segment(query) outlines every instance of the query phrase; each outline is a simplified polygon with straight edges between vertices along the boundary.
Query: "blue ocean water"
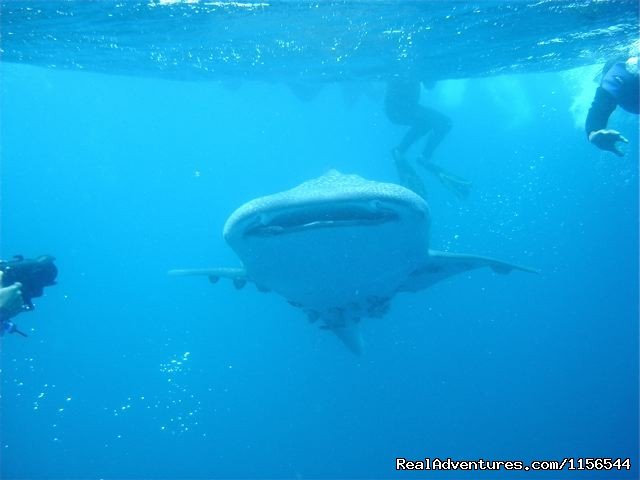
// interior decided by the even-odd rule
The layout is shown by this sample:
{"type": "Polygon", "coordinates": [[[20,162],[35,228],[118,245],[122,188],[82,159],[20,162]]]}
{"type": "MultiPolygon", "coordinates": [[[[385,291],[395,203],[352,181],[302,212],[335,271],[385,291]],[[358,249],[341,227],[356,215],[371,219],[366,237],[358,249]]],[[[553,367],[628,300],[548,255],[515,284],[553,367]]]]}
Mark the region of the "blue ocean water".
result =
{"type": "MultiPolygon", "coordinates": [[[[623,159],[599,151],[586,141],[583,123],[605,57],[625,51],[637,36],[638,6],[632,2],[432,3],[433,15],[417,2],[338,2],[309,18],[301,14],[314,6],[307,2],[277,2],[249,18],[237,3],[140,4],[91,2],[7,2],[2,4],[2,59],[0,64],[1,256],[53,254],[59,269],[58,283],[33,302],[37,308],[14,319],[30,337],[4,336],[1,343],[0,476],[9,478],[638,478],[638,117],[617,109],[608,124],[629,138],[623,159]],[[423,91],[423,102],[449,115],[454,125],[433,160],[474,183],[469,198],[460,201],[422,170],[432,214],[432,248],[488,255],[535,267],[540,274],[475,272],[452,278],[420,293],[397,295],[386,317],[361,321],[366,350],[359,358],[278,296],[195,278],[171,278],[166,271],[176,267],[238,266],[238,259],[222,239],[222,226],[231,212],[250,199],[287,189],[334,168],[379,181],[397,182],[390,152],[405,132],[384,117],[384,78],[397,70],[422,72],[434,61],[435,88],[423,91]],[[560,460],[566,457],[631,458],[631,470],[600,472],[395,472],[395,457],[509,460],[560,460]],[[184,34],[195,21],[199,32],[215,32],[214,44],[230,28],[237,36],[239,56],[231,66],[214,55],[200,69],[188,60],[193,44],[207,50],[207,35],[184,34]],[[474,43],[446,40],[446,33],[530,18],[526,29],[512,28],[497,40],[493,29],[481,30],[474,43]],[[284,52],[272,49],[259,61],[245,54],[267,39],[285,42],[284,52]],[[370,32],[402,30],[402,41],[367,43],[370,32]],[[360,41],[366,54],[336,69],[337,58],[360,41]],[[345,43],[334,43],[346,19],[361,19],[345,43]],[[453,16],[454,30],[438,31],[446,16],[453,16]],[[109,24],[116,7],[125,11],[109,24]],[[376,24],[375,17],[401,26],[376,24]]],[[[220,54],[234,50],[230,39],[220,54]]]]}

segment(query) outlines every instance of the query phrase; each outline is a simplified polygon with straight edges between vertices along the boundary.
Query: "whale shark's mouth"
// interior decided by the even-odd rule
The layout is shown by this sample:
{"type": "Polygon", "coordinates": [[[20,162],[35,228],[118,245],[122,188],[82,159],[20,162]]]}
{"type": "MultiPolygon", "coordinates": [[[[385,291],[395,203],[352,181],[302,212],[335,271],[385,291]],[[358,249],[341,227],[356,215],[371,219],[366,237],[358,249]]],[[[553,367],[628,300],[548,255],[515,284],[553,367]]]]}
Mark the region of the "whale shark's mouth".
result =
{"type": "Polygon", "coordinates": [[[308,205],[276,212],[265,212],[257,215],[248,223],[244,232],[244,236],[274,236],[322,228],[333,228],[359,226],[369,226],[398,221],[400,217],[399,213],[378,201],[373,201],[365,203],[343,203],[308,205]]]}

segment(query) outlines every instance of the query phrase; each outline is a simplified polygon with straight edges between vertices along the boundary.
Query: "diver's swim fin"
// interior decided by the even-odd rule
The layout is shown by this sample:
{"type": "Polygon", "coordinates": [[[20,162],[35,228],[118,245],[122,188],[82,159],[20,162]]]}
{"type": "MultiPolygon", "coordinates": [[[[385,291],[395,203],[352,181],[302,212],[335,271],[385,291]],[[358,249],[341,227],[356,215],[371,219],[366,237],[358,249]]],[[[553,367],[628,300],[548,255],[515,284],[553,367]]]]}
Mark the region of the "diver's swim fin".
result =
{"type": "Polygon", "coordinates": [[[408,161],[397,149],[393,149],[392,153],[400,184],[405,187],[411,190],[422,198],[426,198],[426,189],[422,180],[418,174],[408,161]]]}
{"type": "Polygon", "coordinates": [[[425,162],[420,164],[428,171],[435,175],[443,185],[454,193],[459,199],[466,199],[469,195],[472,184],[470,181],[446,171],[441,167],[429,162],[425,162]]]}

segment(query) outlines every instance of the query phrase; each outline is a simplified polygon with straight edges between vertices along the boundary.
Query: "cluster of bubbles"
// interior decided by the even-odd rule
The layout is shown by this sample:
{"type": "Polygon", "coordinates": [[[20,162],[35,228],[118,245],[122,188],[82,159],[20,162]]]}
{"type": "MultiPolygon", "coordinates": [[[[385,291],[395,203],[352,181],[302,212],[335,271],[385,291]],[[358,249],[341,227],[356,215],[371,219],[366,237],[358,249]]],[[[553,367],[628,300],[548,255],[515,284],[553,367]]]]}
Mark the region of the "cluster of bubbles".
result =
{"type": "MultiPolygon", "coordinates": [[[[39,383],[33,379],[39,372],[35,358],[31,357],[13,358],[0,369],[0,376],[2,380],[0,399],[10,396],[15,399],[14,405],[30,409],[33,413],[48,422],[52,418],[50,426],[52,430],[51,441],[56,442],[60,441],[58,432],[60,431],[59,425],[64,424],[67,416],[67,410],[71,405],[73,399],[72,395],[64,392],[54,383],[46,383],[34,388],[39,383]]],[[[2,449],[10,449],[9,443],[2,443],[2,449]]]]}
{"type": "Polygon", "coordinates": [[[168,431],[173,434],[180,433],[185,433],[198,426],[197,415],[201,409],[201,403],[190,390],[186,381],[190,370],[188,363],[190,352],[185,352],[181,357],[175,356],[167,362],[160,365],[160,372],[165,374],[168,387],[168,403],[164,406],[168,416],[168,420],[159,428],[163,431],[168,431]]]}
{"type": "MultiPolygon", "coordinates": [[[[139,425],[139,420],[148,420],[161,434],[178,435],[191,433],[207,437],[206,433],[199,430],[198,414],[202,411],[202,404],[190,387],[190,358],[191,352],[175,354],[158,366],[161,385],[155,391],[126,396],[125,400],[113,406],[102,406],[105,413],[120,420],[112,423],[114,440],[120,440],[126,435],[127,425],[139,425]]],[[[57,443],[63,441],[66,425],[74,422],[74,396],[57,382],[50,380],[46,383],[39,383],[42,371],[35,358],[13,358],[4,362],[0,371],[1,384],[0,397],[3,401],[11,401],[14,407],[29,412],[50,428],[50,441],[57,443]]],[[[10,448],[10,442],[2,442],[1,449],[7,452],[10,448]]],[[[111,445],[107,440],[105,447],[111,445]]]]}
{"type": "MultiPolygon", "coordinates": [[[[114,417],[123,417],[128,415],[132,412],[142,410],[148,413],[154,421],[158,423],[159,430],[173,435],[185,434],[194,431],[198,425],[197,415],[201,410],[201,401],[197,399],[195,394],[191,392],[187,380],[190,372],[189,359],[191,354],[187,351],[181,354],[174,355],[167,361],[160,364],[159,369],[168,388],[156,394],[129,396],[118,407],[109,409],[114,417]]],[[[122,434],[117,434],[115,438],[122,438],[122,434]]]]}

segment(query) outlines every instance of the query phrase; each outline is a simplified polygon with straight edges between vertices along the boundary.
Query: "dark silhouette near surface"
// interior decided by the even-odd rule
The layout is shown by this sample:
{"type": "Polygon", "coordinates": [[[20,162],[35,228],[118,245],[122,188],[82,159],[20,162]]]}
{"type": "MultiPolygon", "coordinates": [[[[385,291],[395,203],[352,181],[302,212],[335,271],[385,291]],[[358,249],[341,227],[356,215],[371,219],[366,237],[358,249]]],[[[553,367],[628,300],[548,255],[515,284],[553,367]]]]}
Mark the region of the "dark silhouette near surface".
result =
{"type": "Polygon", "coordinates": [[[617,106],[631,113],[638,114],[640,109],[639,91],[640,81],[638,73],[638,57],[632,57],[625,61],[616,60],[608,62],[603,69],[603,75],[600,85],[597,89],[585,122],[585,128],[588,140],[601,150],[609,151],[619,156],[625,155],[617,147],[618,142],[628,143],[627,139],[618,131],[606,128],[610,116],[617,106]]]}
{"type": "Polygon", "coordinates": [[[409,127],[399,144],[391,150],[401,183],[418,194],[424,197],[426,192],[421,178],[411,165],[407,157],[407,153],[412,146],[424,138],[425,142],[420,155],[417,159],[417,163],[436,176],[439,181],[461,198],[467,197],[471,183],[447,172],[442,168],[432,162],[432,158],[437,148],[452,128],[452,123],[449,117],[438,111],[420,104],[420,98],[422,85],[420,81],[408,78],[397,77],[388,81],[385,98],[385,112],[388,119],[394,124],[409,127]]]}

